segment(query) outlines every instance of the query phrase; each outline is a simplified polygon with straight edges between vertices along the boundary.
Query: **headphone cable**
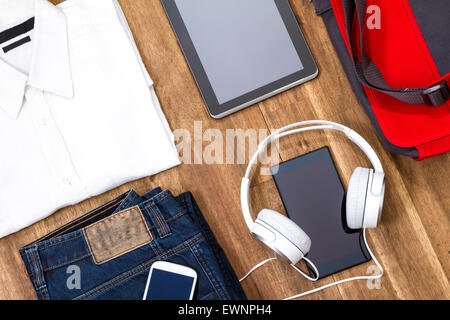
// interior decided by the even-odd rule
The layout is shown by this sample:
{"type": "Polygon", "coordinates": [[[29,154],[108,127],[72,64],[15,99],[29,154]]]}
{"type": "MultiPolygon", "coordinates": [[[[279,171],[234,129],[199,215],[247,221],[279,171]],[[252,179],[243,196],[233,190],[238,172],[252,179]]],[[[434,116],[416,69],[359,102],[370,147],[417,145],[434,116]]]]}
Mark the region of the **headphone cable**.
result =
{"type": "Polygon", "coordinates": [[[290,300],[305,296],[322,290],[327,288],[347,282],[357,280],[364,280],[379,279],[383,276],[384,272],[384,271],[381,265],[376,258],[371,250],[369,245],[368,244],[366,236],[366,229],[363,229],[363,236],[365,244],[371,257],[374,261],[377,267],[379,268],[380,272],[379,274],[371,276],[358,276],[345,279],[334,282],[299,294],[283,299],[286,300],[290,300]]]}
{"type": "Polygon", "coordinates": [[[277,260],[277,258],[275,254],[274,257],[270,258],[267,259],[261,262],[256,265],[243,277],[238,281],[241,282],[245,280],[251,274],[259,268],[266,264],[267,263],[273,260],[277,260]]]}
{"type": "MultiPolygon", "coordinates": [[[[341,284],[347,282],[357,280],[366,280],[379,279],[384,275],[384,270],[379,262],[374,255],[367,241],[366,233],[366,229],[363,229],[363,238],[366,246],[371,257],[380,271],[380,273],[376,275],[368,276],[358,276],[345,279],[337,281],[331,283],[296,295],[283,299],[284,300],[290,300],[305,296],[325,289],[333,286],[341,284]]],[[[319,278],[319,273],[314,263],[311,262],[307,257],[302,258],[307,261],[313,268],[315,272],[316,276],[315,278],[310,277],[294,265],[292,263],[291,266],[292,267],[303,276],[308,279],[312,281],[317,281],[319,278]]],[[[240,282],[244,281],[249,275],[267,263],[273,260],[277,260],[276,253],[275,256],[271,258],[265,260],[261,262],[256,265],[243,277],[238,281],[240,282]]]]}

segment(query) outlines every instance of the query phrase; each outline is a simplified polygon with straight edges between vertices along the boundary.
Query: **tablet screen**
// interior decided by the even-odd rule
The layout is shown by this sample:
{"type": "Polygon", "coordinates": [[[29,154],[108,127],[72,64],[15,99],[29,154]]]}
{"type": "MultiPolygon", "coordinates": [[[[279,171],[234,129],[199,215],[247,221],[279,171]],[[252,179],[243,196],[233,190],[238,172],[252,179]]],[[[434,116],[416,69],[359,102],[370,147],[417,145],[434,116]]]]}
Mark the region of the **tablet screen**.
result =
{"type": "Polygon", "coordinates": [[[224,103],[303,69],[303,65],[296,50],[274,0],[174,0],[187,29],[219,103],[224,103]]]}
{"type": "Polygon", "coordinates": [[[367,261],[369,256],[360,232],[347,230],[344,219],[345,211],[345,191],[328,148],[326,147],[281,163],[274,174],[274,178],[281,197],[289,217],[301,227],[311,238],[312,244],[308,257],[316,265],[321,278],[367,261]]]}

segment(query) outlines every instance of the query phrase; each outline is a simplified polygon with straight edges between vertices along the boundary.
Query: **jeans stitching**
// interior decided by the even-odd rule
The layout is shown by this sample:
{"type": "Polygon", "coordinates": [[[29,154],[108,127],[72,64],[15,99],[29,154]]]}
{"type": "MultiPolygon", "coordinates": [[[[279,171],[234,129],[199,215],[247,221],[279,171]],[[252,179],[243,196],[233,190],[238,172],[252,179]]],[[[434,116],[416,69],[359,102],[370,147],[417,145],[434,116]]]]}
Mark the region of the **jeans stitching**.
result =
{"type": "Polygon", "coordinates": [[[43,270],[45,272],[51,271],[69,264],[71,264],[75,262],[79,261],[91,256],[91,254],[89,253],[84,255],[77,258],[66,262],[60,263],[60,264],[49,267],[43,270]]]}
{"type": "Polygon", "coordinates": [[[36,257],[35,257],[33,249],[32,250],[30,253],[30,255],[32,262],[33,268],[33,272],[36,284],[36,287],[40,288],[41,286],[39,276],[39,271],[37,265],[36,257]]]}
{"type": "MultiPolygon", "coordinates": [[[[72,238],[67,239],[59,241],[52,243],[47,244],[40,246],[41,251],[42,250],[45,249],[61,244],[74,240],[81,238],[83,234],[81,232],[79,235],[75,236],[72,238]]],[[[39,242],[37,245],[39,246],[39,242]]]]}
{"type": "Polygon", "coordinates": [[[217,293],[215,289],[214,291],[209,292],[208,294],[204,295],[200,298],[197,300],[203,301],[214,300],[218,300],[218,298],[220,298],[217,293]],[[211,295],[211,299],[210,297],[211,295]]]}
{"type": "Polygon", "coordinates": [[[76,300],[82,300],[89,298],[93,298],[105,292],[110,290],[149,269],[154,260],[155,261],[163,258],[167,259],[175,255],[188,250],[190,246],[194,245],[202,240],[202,234],[197,234],[197,235],[181,244],[159,255],[140,265],[133,269],[123,273],[115,278],[73,299],[76,300]]]}
{"type": "MultiPolygon", "coordinates": [[[[164,191],[162,191],[167,193],[161,198],[157,198],[154,202],[155,204],[159,203],[164,200],[168,198],[168,197],[172,195],[168,192],[164,191]]],[[[152,199],[156,197],[158,197],[158,195],[157,195],[152,198],[152,199]]]]}
{"type": "Polygon", "coordinates": [[[167,219],[167,223],[171,222],[177,219],[187,213],[187,211],[184,207],[183,209],[181,209],[176,213],[171,218],[167,219]]]}
{"type": "Polygon", "coordinates": [[[156,217],[159,222],[161,231],[162,231],[160,236],[163,238],[167,236],[171,233],[164,218],[162,216],[160,212],[157,211],[160,210],[156,208],[156,209],[152,206],[150,206],[150,209],[156,217]]]}
{"type": "Polygon", "coordinates": [[[152,211],[152,216],[154,216],[156,224],[156,228],[160,237],[162,238],[165,236],[164,227],[163,222],[162,224],[161,218],[158,213],[156,213],[153,207],[154,206],[149,206],[151,213],[152,211]]]}
{"type": "MultiPolygon", "coordinates": [[[[47,249],[57,245],[65,243],[74,240],[84,237],[82,233],[81,233],[75,237],[54,243],[53,243],[40,247],[41,250],[47,249]]],[[[88,253],[74,260],[72,260],[68,262],[64,262],[60,264],[53,266],[44,269],[44,272],[49,271],[50,271],[57,268],[83,259],[91,255],[88,253]]],[[[168,219],[167,222],[171,222],[179,218],[185,214],[186,214],[186,209],[182,208],[184,209],[179,210],[177,214],[168,219]]],[[[150,231],[156,227],[154,226],[150,226],[150,231]]],[[[25,247],[24,250],[26,250],[30,249],[29,247],[25,247]]],[[[39,246],[39,242],[37,245],[39,246]]],[[[162,250],[159,251],[162,252],[162,250]]]]}
{"type": "Polygon", "coordinates": [[[165,236],[167,236],[171,234],[171,231],[164,217],[159,209],[160,208],[154,208],[155,211],[159,214],[161,219],[162,219],[162,223],[165,230],[165,236]]]}
{"type": "Polygon", "coordinates": [[[31,262],[33,266],[33,272],[32,270],[34,277],[34,281],[36,288],[37,292],[38,290],[42,298],[43,297],[42,290],[41,286],[39,284],[40,280],[38,280],[38,271],[36,265],[36,261],[33,254],[30,253],[31,262]]]}
{"type": "Polygon", "coordinates": [[[206,269],[207,273],[211,278],[211,280],[217,290],[218,296],[222,299],[227,299],[226,295],[227,296],[221,284],[217,279],[217,278],[212,270],[215,268],[211,268],[210,265],[207,260],[205,260],[201,254],[199,252],[197,247],[192,247],[193,250],[197,252],[197,256],[196,256],[200,262],[204,267],[206,269]]]}
{"type": "MultiPolygon", "coordinates": [[[[42,241],[50,241],[56,239],[63,228],[70,226],[65,232],[72,229],[80,224],[90,220],[95,217],[109,209],[110,209],[110,205],[116,205],[115,200],[111,200],[110,203],[107,203],[99,207],[100,208],[93,209],[91,215],[87,216],[82,215],[82,216],[66,224],[42,237],[45,238],[51,236],[50,238],[42,241]],[[74,222],[78,222],[75,225],[69,225],[74,222]],[[80,221],[82,218],[87,218],[86,220],[80,221]]],[[[58,241],[54,243],[50,243],[42,246],[40,249],[48,248],[68,241],[77,239],[82,235],[77,235],[76,237],[67,239],[62,241],[58,241]]],[[[36,244],[40,244],[42,242],[37,242],[36,244]]],[[[76,230],[71,232],[78,231],[76,230]]]]}
{"type": "Polygon", "coordinates": [[[69,226],[70,224],[75,222],[76,224],[70,226],[68,229],[69,230],[76,226],[80,224],[82,219],[85,218],[89,218],[81,222],[89,221],[92,218],[104,212],[110,208],[111,207],[117,204],[121,204],[119,203],[125,199],[114,199],[104,204],[99,207],[92,210],[91,215],[88,215],[89,213],[84,214],[78,218],[60,227],[55,230],[44,236],[42,237],[45,238],[51,236],[48,240],[52,239],[58,236],[58,235],[62,229],[69,226]]]}
{"type": "Polygon", "coordinates": [[[120,210],[118,211],[126,210],[129,206],[135,199],[137,196],[136,194],[132,194],[132,196],[128,197],[121,202],[116,209],[116,210],[120,208],[120,210]]]}
{"type": "Polygon", "coordinates": [[[42,288],[41,293],[43,297],[44,300],[48,300],[49,297],[48,292],[47,286],[43,287],[42,288]]]}
{"type": "MultiPolygon", "coordinates": [[[[82,233],[77,235],[68,239],[63,240],[43,245],[40,243],[36,243],[40,250],[44,250],[70,241],[76,240],[83,237],[82,233]]],[[[187,210],[186,206],[179,210],[171,217],[167,219],[167,223],[172,222],[186,214],[187,210]]],[[[43,270],[44,272],[49,271],[67,264],[84,259],[91,254],[89,253],[84,255],[77,259],[69,262],[64,262],[58,265],[49,267],[43,270]]],[[[24,253],[32,247],[30,245],[23,248],[24,253]]],[[[157,227],[153,225],[154,226],[149,226],[150,232],[157,227]]],[[[162,252],[161,248],[158,246],[160,252],[162,252]]],[[[46,241],[55,240],[53,239],[45,240],[46,241]]],[[[152,243],[156,243],[154,240],[152,243]]],[[[185,201],[183,196],[184,203],[185,201]]]]}
{"type": "MultiPolygon", "coordinates": [[[[81,234],[78,235],[72,238],[43,245],[42,246],[42,242],[38,242],[36,243],[39,247],[39,249],[44,249],[73,240],[80,238],[83,235],[81,234]]],[[[171,222],[176,219],[185,214],[187,209],[183,208],[179,210],[173,215],[173,216],[168,219],[167,218],[167,222],[171,222]]],[[[53,240],[56,238],[51,238],[42,241],[48,241],[53,240]]],[[[31,244],[24,247],[25,250],[29,248],[31,244]]],[[[154,226],[149,226],[150,230],[156,227],[154,226]]],[[[56,231],[66,226],[66,225],[63,226],[55,230],[56,231]]],[[[53,233],[50,233],[44,236],[44,237],[48,236],[53,233]]],[[[98,213],[94,214],[97,215],[98,213]]]]}
{"type": "MultiPolygon", "coordinates": [[[[92,214],[92,215],[85,217],[86,219],[84,220],[82,219],[73,225],[71,225],[68,229],[63,231],[64,232],[71,232],[68,230],[72,230],[78,226],[87,222],[91,220],[101,214],[105,212],[109,209],[111,209],[111,207],[107,207],[100,211],[92,214]]],[[[58,232],[56,235],[53,236],[57,237],[58,236],[58,232]]],[[[125,208],[124,210],[126,210],[125,208]]]]}
{"type": "Polygon", "coordinates": [[[153,240],[150,244],[150,245],[155,253],[155,254],[159,255],[163,253],[163,251],[157,240],[156,240],[157,238],[156,237],[154,242],[153,240]]]}
{"type": "Polygon", "coordinates": [[[34,250],[37,250],[33,247],[30,252],[30,257],[32,261],[31,262],[33,266],[33,270],[34,278],[36,289],[40,294],[43,299],[45,299],[48,297],[47,293],[42,290],[47,288],[45,282],[41,284],[41,275],[43,278],[43,275],[38,264],[38,260],[36,254],[34,250]]]}
{"type": "Polygon", "coordinates": [[[189,248],[193,255],[205,274],[207,276],[208,280],[216,293],[221,299],[222,301],[223,299],[223,297],[219,293],[217,289],[217,287],[214,283],[216,282],[215,279],[213,280],[214,277],[210,272],[207,267],[203,265],[203,264],[198,257],[195,249],[195,253],[193,247],[191,247],[189,248]]]}
{"type": "Polygon", "coordinates": [[[83,234],[94,262],[95,264],[99,265],[105,263],[121,256],[137,249],[154,241],[153,237],[147,223],[139,206],[135,206],[116,213],[89,226],[83,229],[83,234]],[[150,239],[142,243],[137,244],[133,247],[123,252],[118,253],[106,260],[98,261],[94,251],[93,250],[91,245],[90,240],[86,232],[94,226],[107,219],[112,219],[113,216],[117,217],[119,215],[131,213],[133,209],[137,210],[139,217],[144,225],[150,236],[150,239]]]}
{"type": "MultiPolygon", "coordinates": [[[[40,245],[40,243],[36,243],[40,248],[41,249],[45,249],[64,243],[73,240],[75,240],[83,236],[82,232],[81,234],[77,235],[72,238],[63,240],[62,241],[58,241],[54,243],[50,243],[45,245],[40,245]]],[[[186,208],[183,208],[178,211],[170,218],[167,221],[167,223],[171,222],[179,218],[185,214],[187,213],[187,212],[186,208]]],[[[149,226],[149,230],[156,229],[156,227],[154,224],[153,226],[149,226]]],[[[54,240],[53,237],[52,239],[48,239],[50,240],[54,240]]],[[[27,249],[27,247],[24,248],[27,249]]]]}
{"type": "Polygon", "coordinates": [[[203,234],[207,242],[211,247],[211,249],[216,257],[219,268],[221,273],[224,278],[224,281],[220,286],[224,293],[224,295],[229,296],[229,292],[223,284],[223,283],[228,284],[232,286],[235,293],[242,292],[242,289],[232,268],[225,254],[218,244],[212,231],[201,213],[197,203],[196,202],[191,193],[186,193],[186,199],[189,200],[190,208],[194,212],[200,212],[198,222],[203,230],[204,228],[203,234]]]}

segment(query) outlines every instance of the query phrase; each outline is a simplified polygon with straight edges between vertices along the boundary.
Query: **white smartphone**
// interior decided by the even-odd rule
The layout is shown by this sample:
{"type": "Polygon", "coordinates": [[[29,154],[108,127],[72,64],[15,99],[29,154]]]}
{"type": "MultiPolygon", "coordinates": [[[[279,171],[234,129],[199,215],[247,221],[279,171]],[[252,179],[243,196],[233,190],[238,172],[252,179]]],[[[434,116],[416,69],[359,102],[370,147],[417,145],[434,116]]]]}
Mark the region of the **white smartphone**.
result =
{"type": "Polygon", "coordinates": [[[145,290],[143,300],[192,300],[197,280],[197,275],[196,271],[188,267],[163,261],[156,261],[151,267],[147,281],[145,290]]]}

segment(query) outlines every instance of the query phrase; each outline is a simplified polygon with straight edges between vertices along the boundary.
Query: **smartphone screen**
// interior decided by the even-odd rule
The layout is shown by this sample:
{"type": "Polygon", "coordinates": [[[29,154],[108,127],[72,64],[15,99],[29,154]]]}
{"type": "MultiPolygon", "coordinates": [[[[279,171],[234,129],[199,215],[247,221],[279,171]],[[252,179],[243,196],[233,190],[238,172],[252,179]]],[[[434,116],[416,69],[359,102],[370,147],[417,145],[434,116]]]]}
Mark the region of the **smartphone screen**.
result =
{"type": "MultiPolygon", "coordinates": [[[[345,191],[328,148],[328,146],[285,162],[271,168],[274,179],[288,215],[296,223],[308,234],[312,242],[311,249],[307,256],[317,267],[321,278],[370,260],[370,256],[364,243],[361,231],[347,229],[345,221],[345,191]]],[[[315,276],[310,265],[308,267],[311,275],[315,276]]]]}
{"type": "Polygon", "coordinates": [[[147,290],[146,300],[190,300],[191,293],[195,282],[195,278],[177,273],[171,272],[155,268],[151,272],[149,284],[147,290]]]}

